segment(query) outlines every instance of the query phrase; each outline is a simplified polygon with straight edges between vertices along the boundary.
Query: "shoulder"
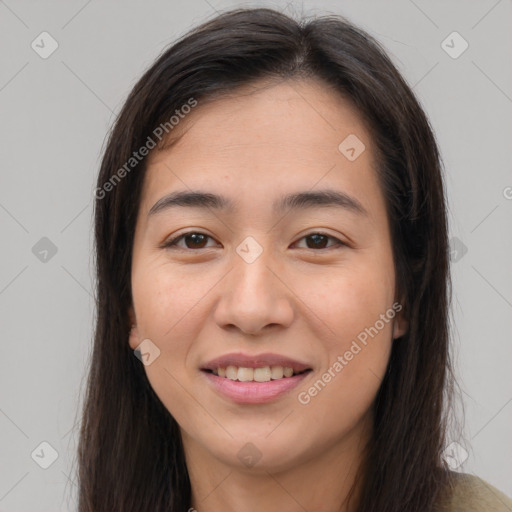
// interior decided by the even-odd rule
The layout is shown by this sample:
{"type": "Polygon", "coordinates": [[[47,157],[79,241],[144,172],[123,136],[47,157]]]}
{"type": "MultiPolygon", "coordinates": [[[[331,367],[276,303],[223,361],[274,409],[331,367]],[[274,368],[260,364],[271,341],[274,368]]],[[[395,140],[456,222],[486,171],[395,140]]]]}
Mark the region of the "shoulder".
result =
{"type": "Polygon", "coordinates": [[[463,473],[451,472],[451,486],[448,500],[440,510],[440,512],[512,512],[512,499],[490,484],[479,477],[469,474],[463,473]]]}

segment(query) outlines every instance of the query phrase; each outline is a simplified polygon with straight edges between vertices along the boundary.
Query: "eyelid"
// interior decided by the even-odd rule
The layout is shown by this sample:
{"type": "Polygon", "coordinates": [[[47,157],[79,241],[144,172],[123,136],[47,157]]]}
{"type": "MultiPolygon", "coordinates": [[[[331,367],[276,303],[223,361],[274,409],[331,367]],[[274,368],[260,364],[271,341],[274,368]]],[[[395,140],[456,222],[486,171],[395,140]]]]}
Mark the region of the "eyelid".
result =
{"type": "MultiPolygon", "coordinates": [[[[174,249],[199,252],[202,249],[190,249],[181,247],[177,247],[176,244],[188,235],[195,234],[203,235],[206,237],[216,241],[212,236],[202,231],[198,230],[191,230],[184,232],[166,239],[163,243],[159,245],[159,248],[166,249],[174,249]]],[[[203,249],[209,249],[212,247],[207,247],[203,249]]]]}
{"type": "Polygon", "coordinates": [[[328,249],[332,249],[336,248],[340,246],[348,246],[348,244],[342,240],[326,232],[319,230],[313,231],[301,236],[294,244],[304,239],[313,235],[320,235],[333,240],[337,243],[332,246],[321,249],[317,249],[305,248],[303,249],[310,250],[316,252],[327,251],[328,249]]]}
{"type": "MultiPolygon", "coordinates": [[[[192,249],[180,247],[177,247],[176,244],[188,235],[193,234],[199,234],[216,241],[212,236],[199,230],[190,230],[165,240],[158,248],[169,249],[175,248],[187,251],[199,252],[203,249],[211,249],[211,247],[207,247],[199,249],[192,249]]],[[[312,231],[303,235],[292,244],[295,244],[308,237],[314,235],[320,235],[336,241],[335,245],[325,248],[318,249],[308,248],[302,248],[304,249],[316,252],[324,252],[329,249],[336,248],[340,246],[347,247],[349,244],[338,238],[326,232],[320,230],[312,231]]]]}

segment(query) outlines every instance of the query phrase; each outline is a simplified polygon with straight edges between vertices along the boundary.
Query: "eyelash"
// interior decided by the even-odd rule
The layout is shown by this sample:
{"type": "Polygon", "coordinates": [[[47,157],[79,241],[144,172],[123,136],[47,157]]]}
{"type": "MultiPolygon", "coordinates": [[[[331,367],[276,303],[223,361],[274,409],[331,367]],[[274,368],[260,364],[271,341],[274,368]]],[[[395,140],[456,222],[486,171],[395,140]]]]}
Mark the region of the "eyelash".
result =
{"type": "MultiPolygon", "coordinates": [[[[194,249],[179,247],[178,248],[176,244],[182,239],[188,236],[193,234],[202,235],[213,240],[213,238],[206,234],[199,231],[190,231],[179,235],[163,243],[160,247],[167,249],[171,249],[176,246],[178,249],[192,251],[199,251],[202,249],[209,249],[207,248],[194,249]]],[[[346,246],[348,245],[337,238],[333,236],[323,232],[314,232],[300,238],[299,241],[314,235],[319,235],[333,240],[338,243],[333,246],[319,249],[305,248],[316,252],[329,249],[336,248],[336,246],[346,246]]]]}

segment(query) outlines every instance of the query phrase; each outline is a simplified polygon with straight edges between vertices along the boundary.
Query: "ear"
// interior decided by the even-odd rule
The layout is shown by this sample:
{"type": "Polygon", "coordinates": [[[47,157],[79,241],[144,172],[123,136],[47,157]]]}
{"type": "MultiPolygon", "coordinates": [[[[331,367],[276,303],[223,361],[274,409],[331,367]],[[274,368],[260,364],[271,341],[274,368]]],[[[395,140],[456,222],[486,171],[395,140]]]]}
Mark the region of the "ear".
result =
{"type": "Polygon", "coordinates": [[[129,345],[132,350],[135,350],[140,343],[140,339],[133,307],[130,306],[129,310],[129,314],[130,324],[131,328],[129,336],[129,345]]]}
{"type": "Polygon", "coordinates": [[[405,318],[403,307],[396,315],[393,322],[393,339],[399,338],[408,332],[409,327],[408,322],[405,318]]]}

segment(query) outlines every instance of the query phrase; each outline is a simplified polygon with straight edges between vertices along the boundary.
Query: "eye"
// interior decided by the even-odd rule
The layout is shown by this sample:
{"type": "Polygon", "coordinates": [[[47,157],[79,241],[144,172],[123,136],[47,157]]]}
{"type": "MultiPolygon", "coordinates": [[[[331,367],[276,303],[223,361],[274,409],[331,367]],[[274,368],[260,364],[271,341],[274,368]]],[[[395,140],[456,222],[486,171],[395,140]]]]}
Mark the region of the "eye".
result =
{"type": "Polygon", "coordinates": [[[334,246],[338,245],[345,246],[346,244],[338,239],[332,236],[328,235],[324,233],[312,233],[305,236],[299,240],[306,240],[306,247],[304,248],[311,249],[327,249],[326,245],[329,239],[338,242],[334,246]],[[310,241],[310,243],[307,242],[310,241]]]}
{"type": "Polygon", "coordinates": [[[166,248],[177,247],[183,249],[200,249],[207,248],[206,245],[208,239],[214,240],[210,236],[200,232],[188,232],[180,235],[172,239],[165,242],[161,247],[166,248]],[[177,244],[182,241],[185,243],[185,246],[179,245],[177,244]]]}
{"type": "MultiPolygon", "coordinates": [[[[207,243],[207,239],[214,240],[210,236],[200,232],[186,232],[163,243],[161,248],[171,248],[176,247],[182,249],[201,249],[208,248],[207,243]],[[185,246],[179,244],[180,242],[184,242],[185,246]]],[[[301,238],[299,241],[306,240],[306,249],[326,249],[335,245],[345,246],[347,245],[335,237],[322,233],[313,233],[301,238]],[[330,246],[326,246],[329,240],[334,240],[336,243],[330,246]]]]}

